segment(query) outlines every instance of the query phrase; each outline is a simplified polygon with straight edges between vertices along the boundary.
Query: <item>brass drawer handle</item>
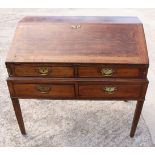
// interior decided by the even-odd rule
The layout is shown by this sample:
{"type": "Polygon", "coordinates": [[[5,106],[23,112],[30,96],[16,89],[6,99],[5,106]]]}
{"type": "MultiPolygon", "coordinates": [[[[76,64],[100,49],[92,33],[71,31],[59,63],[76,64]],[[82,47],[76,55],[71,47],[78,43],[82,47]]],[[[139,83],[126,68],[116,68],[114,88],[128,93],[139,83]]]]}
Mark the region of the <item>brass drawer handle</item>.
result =
{"type": "Polygon", "coordinates": [[[72,30],[73,29],[77,29],[81,28],[81,25],[77,24],[79,25],[71,25],[72,30]]]}
{"type": "Polygon", "coordinates": [[[49,74],[49,68],[47,67],[40,67],[39,66],[38,71],[40,75],[45,76],[49,74]]]}
{"type": "Polygon", "coordinates": [[[114,69],[110,69],[106,68],[108,69],[102,69],[101,72],[102,76],[112,76],[114,71],[112,70],[114,69]]]}
{"type": "Polygon", "coordinates": [[[47,94],[51,89],[51,87],[47,85],[37,85],[36,88],[39,92],[43,94],[47,94]]]}
{"type": "Polygon", "coordinates": [[[116,92],[117,90],[117,88],[115,87],[105,87],[104,89],[104,93],[105,92],[109,94],[112,94],[116,92]]]}

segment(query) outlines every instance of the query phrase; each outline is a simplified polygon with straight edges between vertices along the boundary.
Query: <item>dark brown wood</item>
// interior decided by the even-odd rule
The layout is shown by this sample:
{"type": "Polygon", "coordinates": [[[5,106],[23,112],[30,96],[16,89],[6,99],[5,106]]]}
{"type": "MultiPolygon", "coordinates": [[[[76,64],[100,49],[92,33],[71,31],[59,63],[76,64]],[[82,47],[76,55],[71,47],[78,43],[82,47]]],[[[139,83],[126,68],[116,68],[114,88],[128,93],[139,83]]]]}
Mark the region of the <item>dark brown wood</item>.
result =
{"type": "Polygon", "coordinates": [[[45,84],[39,83],[41,84],[15,84],[14,87],[15,92],[16,96],[21,97],[26,96],[30,98],[42,98],[40,97],[49,98],[59,98],[61,99],[65,97],[68,98],[74,98],[75,94],[74,85],[56,84],[45,84]]]}
{"type": "Polygon", "coordinates": [[[22,115],[20,106],[18,98],[11,98],[13,106],[15,113],[19,126],[21,132],[24,136],[26,133],[25,128],[22,115]]]}
{"type": "Polygon", "coordinates": [[[32,23],[43,22],[43,23],[47,22],[52,23],[56,22],[57,24],[57,22],[62,23],[67,23],[65,22],[70,23],[70,22],[73,23],[99,23],[106,24],[104,23],[115,24],[129,24],[136,23],[138,24],[142,22],[136,17],[126,16],[122,17],[124,16],[62,16],[64,17],[60,16],[38,16],[40,17],[32,16],[28,16],[24,18],[19,22],[21,22],[26,24],[32,23]]]}
{"type": "Polygon", "coordinates": [[[103,73],[102,75],[102,70],[105,69],[111,69],[113,71],[112,75],[108,76],[109,77],[123,77],[132,78],[136,78],[141,76],[141,70],[139,68],[135,67],[135,68],[128,67],[124,68],[126,67],[121,67],[121,68],[114,66],[116,67],[111,66],[113,67],[107,66],[104,67],[98,66],[99,67],[95,66],[90,66],[88,67],[79,67],[78,69],[78,73],[79,77],[106,77],[103,73]]]}
{"type": "Polygon", "coordinates": [[[65,66],[59,66],[41,65],[37,66],[36,64],[36,66],[32,65],[16,65],[16,67],[14,69],[14,75],[17,76],[33,76],[40,77],[38,76],[43,77],[74,77],[74,69],[73,67],[65,66]],[[48,72],[47,75],[42,75],[39,71],[39,69],[43,69],[46,68],[48,72]]]}
{"type": "Polygon", "coordinates": [[[79,96],[82,97],[88,97],[90,98],[97,97],[95,98],[99,97],[99,98],[103,97],[103,99],[106,98],[114,98],[112,99],[119,98],[128,98],[135,99],[139,97],[141,92],[141,85],[123,85],[115,83],[116,84],[105,85],[107,84],[101,84],[97,85],[87,84],[79,85],[79,96]],[[116,90],[114,92],[110,93],[106,92],[105,88],[115,88],[116,90]]]}
{"type": "Polygon", "coordinates": [[[120,17],[111,17],[108,22],[108,18],[100,17],[87,18],[85,17],[77,17],[71,18],[65,22],[66,17],[59,17],[57,21],[54,17],[46,17],[45,19],[41,17],[30,17],[25,20],[21,21],[18,25],[13,42],[8,55],[6,62],[38,62],[75,63],[99,63],[132,64],[148,64],[148,58],[145,40],[143,29],[143,26],[136,17],[131,18],[122,18],[120,21],[120,17]],[[81,26],[78,28],[73,28],[79,25],[81,26]],[[127,19],[131,20],[127,22],[127,19]],[[51,21],[55,20],[55,23],[51,21]]]}
{"type": "Polygon", "coordinates": [[[138,124],[142,109],[144,101],[145,100],[141,100],[137,101],[137,103],[135,111],[133,120],[131,129],[130,133],[130,137],[134,137],[136,129],[138,124]]]}
{"type": "Polygon", "coordinates": [[[46,78],[46,80],[43,79],[45,78],[37,78],[31,77],[33,78],[10,77],[7,81],[12,83],[14,90],[14,94],[12,94],[13,97],[24,98],[37,98],[54,99],[58,98],[63,99],[96,99],[94,100],[101,99],[123,99],[121,100],[128,99],[134,99],[132,100],[139,99],[144,99],[144,96],[143,91],[147,89],[146,85],[147,86],[148,82],[144,79],[129,79],[131,80],[125,79],[116,79],[112,78],[108,79],[102,78],[46,78]],[[109,94],[104,91],[105,86],[106,87],[116,87],[117,91],[112,94],[109,94]],[[50,90],[46,93],[41,93],[37,88],[37,86],[49,87],[50,90]],[[144,87],[143,89],[141,88],[144,87]]]}
{"type": "Polygon", "coordinates": [[[6,66],[8,71],[9,76],[24,77],[44,77],[49,78],[47,77],[59,78],[78,77],[82,78],[84,77],[93,78],[98,77],[96,78],[101,77],[105,78],[107,76],[102,75],[101,71],[104,69],[111,69],[113,70],[113,74],[110,76],[107,77],[109,78],[113,77],[132,78],[146,78],[147,73],[148,69],[148,65],[137,65],[129,64],[131,65],[122,64],[124,65],[116,64],[96,64],[94,65],[93,63],[89,64],[85,64],[59,63],[10,63],[6,62],[6,66]],[[48,75],[41,75],[39,72],[39,68],[48,68],[49,72],[48,75]]]}
{"type": "MultiPolygon", "coordinates": [[[[146,79],[142,79],[144,78],[139,79],[131,78],[132,79],[126,78],[45,78],[47,79],[40,77],[8,77],[7,80],[8,82],[17,83],[61,83],[59,82],[64,83],[72,83],[77,82],[89,84],[89,83],[94,84],[106,83],[107,84],[112,84],[116,82],[118,83],[129,84],[135,83],[136,84],[140,84],[140,83],[144,85],[144,86],[148,84],[148,80],[146,79]]],[[[142,92],[143,95],[146,93],[142,90],[143,94],[142,92]]],[[[147,87],[144,88],[147,89],[147,87]]]]}
{"type": "Polygon", "coordinates": [[[60,99],[91,100],[134,100],[138,101],[132,125],[130,136],[133,137],[138,123],[148,84],[147,75],[149,63],[143,25],[137,17],[100,17],[102,16],[84,17],[79,16],[75,17],[26,17],[20,21],[17,27],[13,41],[6,60],[6,65],[9,76],[7,80],[8,86],[14,107],[17,119],[22,133],[24,134],[25,130],[19,103],[18,98],[27,99],[60,99]]]}

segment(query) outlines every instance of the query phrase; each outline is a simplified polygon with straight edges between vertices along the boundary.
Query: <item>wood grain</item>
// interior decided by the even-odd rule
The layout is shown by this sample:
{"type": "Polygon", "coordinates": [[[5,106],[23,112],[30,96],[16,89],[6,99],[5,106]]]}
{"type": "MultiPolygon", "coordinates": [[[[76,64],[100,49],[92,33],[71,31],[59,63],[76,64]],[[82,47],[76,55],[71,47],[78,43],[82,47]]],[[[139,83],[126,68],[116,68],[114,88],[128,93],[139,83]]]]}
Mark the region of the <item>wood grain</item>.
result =
{"type": "Polygon", "coordinates": [[[80,66],[82,67],[78,67],[78,76],[81,77],[101,77],[105,78],[106,77],[105,74],[102,74],[102,70],[104,69],[108,69],[112,70],[112,73],[109,77],[108,75],[109,79],[111,77],[120,77],[124,78],[122,77],[126,78],[124,77],[131,78],[136,78],[141,77],[142,73],[141,75],[141,71],[140,69],[136,67],[135,68],[123,67],[119,67],[121,68],[114,66],[116,67],[110,66],[104,66],[106,67],[102,66],[104,67],[100,66],[90,66],[84,67],[80,66]]]}
{"type": "Polygon", "coordinates": [[[78,29],[73,29],[71,25],[77,25],[71,17],[69,21],[64,22],[60,22],[65,20],[64,17],[59,17],[59,20],[52,22],[55,18],[51,17],[43,19],[42,17],[35,17],[28,19],[28,17],[25,19],[31,21],[26,23],[21,21],[17,27],[15,35],[6,62],[47,62],[80,63],[96,63],[135,64],[148,64],[148,58],[145,40],[143,29],[143,25],[134,21],[136,20],[131,20],[129,25],[126,24],[126,20],[121,22],[117,22],[117,16],[114,23],[108,23],[101,18],[96,16],[96,22],[94,22],[95,18],[94,16],[91,23],[91,17],[88,22],[80,22],[80,19],[83,21],[81,17],[77,20],[81,27],[78,29]]]}
{"type": "Polygon", "coordinates": [[[14,87],[15,93],[18,98],[22,97],[37,98],[43,97],[46,98],[52,98],[52,97],[61,99],[65,97],[72,98],[75,96],[74,85],[67,85],[49,84],[51,83],[45,84],[40,83],[38,84],[15,84],[14,87]],[[45,89],[45,93],[41,93],[43,92],[39,90],[38,87],[42,87],[40,88],[45,89]]]}
{"type": "Polygon", "coordinates": [[[111,79],[105,78],[107,79],[101,78],[45,78],[36,78],[32,77],[32,78],[15,77],[11,77],[9,78],[8,79],[8,83],[12,83],[14,90],[14,92],[12,92],[12,97],[23,98],[34,98],[55,99],[92,99],[96,100],[105,99],[123,99],[121,100],[129,99],[131,100],[144,99],[145,95],[144,89],[146,91],[148,82],[144,79],[129,79],[131,80],[125,79],[119,79],[109,78],[111,79]],[[43,94],[39,91],[37,89],[38,84],[39,85],[52,88],[48,91],[48,93],[43,94]],[[107,87],[116,87],[117,89],[116,93],[112,94],[108,95],[110,94],[105,93],[104,88],[107,87]],[[78,89],[75,89],[77,85],[78,89]]]}
{"type": "Polygon", "coordinates": [[[139,120],[148,84],[147,75],[149,63],[143,26],[137,17],[100,17],[102,16],[82,17],[78,16],[74,17],[52,17],[26,17],[22,20],[18,24],[12,44],[6,60],[6,65],[8,73],[8,77],[7,81],[10,94],[16,115],[22,134],[25,134],[25,130],[20,108],[18,101],[18,98],[27,99],[71,99],[80,100],[84,99],[103,100],[134,100],[138,101],[131,129],[130,136],[133,137],[139,120]],[[106,75],[105,70],[109,70],[108,76],[106,75]]]}
{"type": "Polygon", "coordinates": [[[26,134],[25,127],[22,115],[20,106],[18,98],[11,98],[13,107],[14,109],[18,124],[19,124],[19,127],[22,134],[25,135],[26,134]]]}
{"type": "Polygon", "coordinates": [[[24,76],[29,77],[33,76],[40,77],[38,76],[43,77],[74,77],[74,69],[73,67],[65,66],[61,65],[63,66],[58,66],[42,65],[16,65],[16,67],[14,69],[14,76],[24,76]],[[40,69],[45,69],[43,68],[47,68],[47,74],[44,74],[46,75],[40,73],[39,70],[40,69]]]}
{"type": "Polygon", "coordinates": [[[120,85],[122,84],[117,85],[117,83],[111,84],[112,85],[107,85],[105,82],[104,84],[100,84],[96,85],[87,84],[79,85],[79,96],[84,98],[85,97],[93,98],[94,97],[99,97],[100,99],[102,96],[104,100],[104,96],[106,98],[129,98],[134,99],[139,98],[141,91],[141,85],[120,85]],[[112,94],[110,94],[105,91],[105,88],[114,88],[112,87],[116,88],[116,92],[115,90],[112,94]]]}

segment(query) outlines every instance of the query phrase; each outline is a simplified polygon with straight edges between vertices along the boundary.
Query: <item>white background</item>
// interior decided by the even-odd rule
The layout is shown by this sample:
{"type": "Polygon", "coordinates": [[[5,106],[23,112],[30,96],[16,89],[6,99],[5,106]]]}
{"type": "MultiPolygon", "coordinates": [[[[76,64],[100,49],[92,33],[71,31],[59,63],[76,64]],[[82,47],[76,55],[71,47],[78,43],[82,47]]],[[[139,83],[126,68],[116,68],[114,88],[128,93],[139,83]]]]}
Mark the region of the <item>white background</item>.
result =
{"type": "Polygon", "coordinates": [[[147,8],[151,8],[155,7],[155,0],[0,0],[0,7],[9,8],[147,8]]]}

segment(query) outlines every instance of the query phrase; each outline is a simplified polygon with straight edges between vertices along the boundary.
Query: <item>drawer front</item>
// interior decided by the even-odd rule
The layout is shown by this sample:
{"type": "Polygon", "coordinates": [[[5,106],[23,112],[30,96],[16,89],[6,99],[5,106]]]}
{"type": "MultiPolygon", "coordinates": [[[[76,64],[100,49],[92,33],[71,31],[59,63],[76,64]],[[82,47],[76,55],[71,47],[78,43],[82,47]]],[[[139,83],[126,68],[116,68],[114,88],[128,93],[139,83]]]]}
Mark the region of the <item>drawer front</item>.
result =
{"type": "Polygon", "coordinates": [[[118,67],[119,68],[113,67],[109,67],[93,66],[84,67],[86,66],[82,67],[78,67],[78,76],[81,77],[124,77],[133,78],[131,77],[136,78],[137,76],[137,78],[142,76],[142,71],[138,68],[134,68],[118,67]]]}
{"type": "Polygon", "coordinates": [[[121,98],[126,98],[135,99],[140,97],[140,95],[142,87],[141,85],[122,85],[112,84],[114,85],[108,84],[110,85],[102,84],[97,84],[91,85],[93,84],[84,85],[86,84],[83,84],[79,85],[79,97],[86,98],[105,98],[109,99],[116,98],[114,99],[121,98]]]}
{"type": "Polygon", "coordinates": [[[15,93],[17,97],[30,98],[60,98],[58,99],[67,98],[65,97],[69,98],[73,98],[75,95],[74,85],[56,84],[14,84],[14,87],[15,93]]]}
{"type": "Polygon", "coordinates": [[[144,79],[109,79],[105,78],[99,80],[97,79],[81,79],[81,80],[77,78],[75,80],[74,78],[70,79],[59,79],[45,78],[47,79],[41,78],[24,78],[10,77],[7,79],[8,85],[10,88],[10,93],[12,97],[27,98],[47,98],[55,99],[53,98],[62,99],[122,99],[120,100],[125,99],[135,100],[144,99],[148,84],[148,80],[144,79]]]}
{"type": "Polygon", "coordinates": [[[27,76],[38,77],[74,77],[74,68],[73,68],[69,66],[38,66],[22,65],[16,65],[14,69],[15,76],[24,76],[29,77],[27,76]]]}

